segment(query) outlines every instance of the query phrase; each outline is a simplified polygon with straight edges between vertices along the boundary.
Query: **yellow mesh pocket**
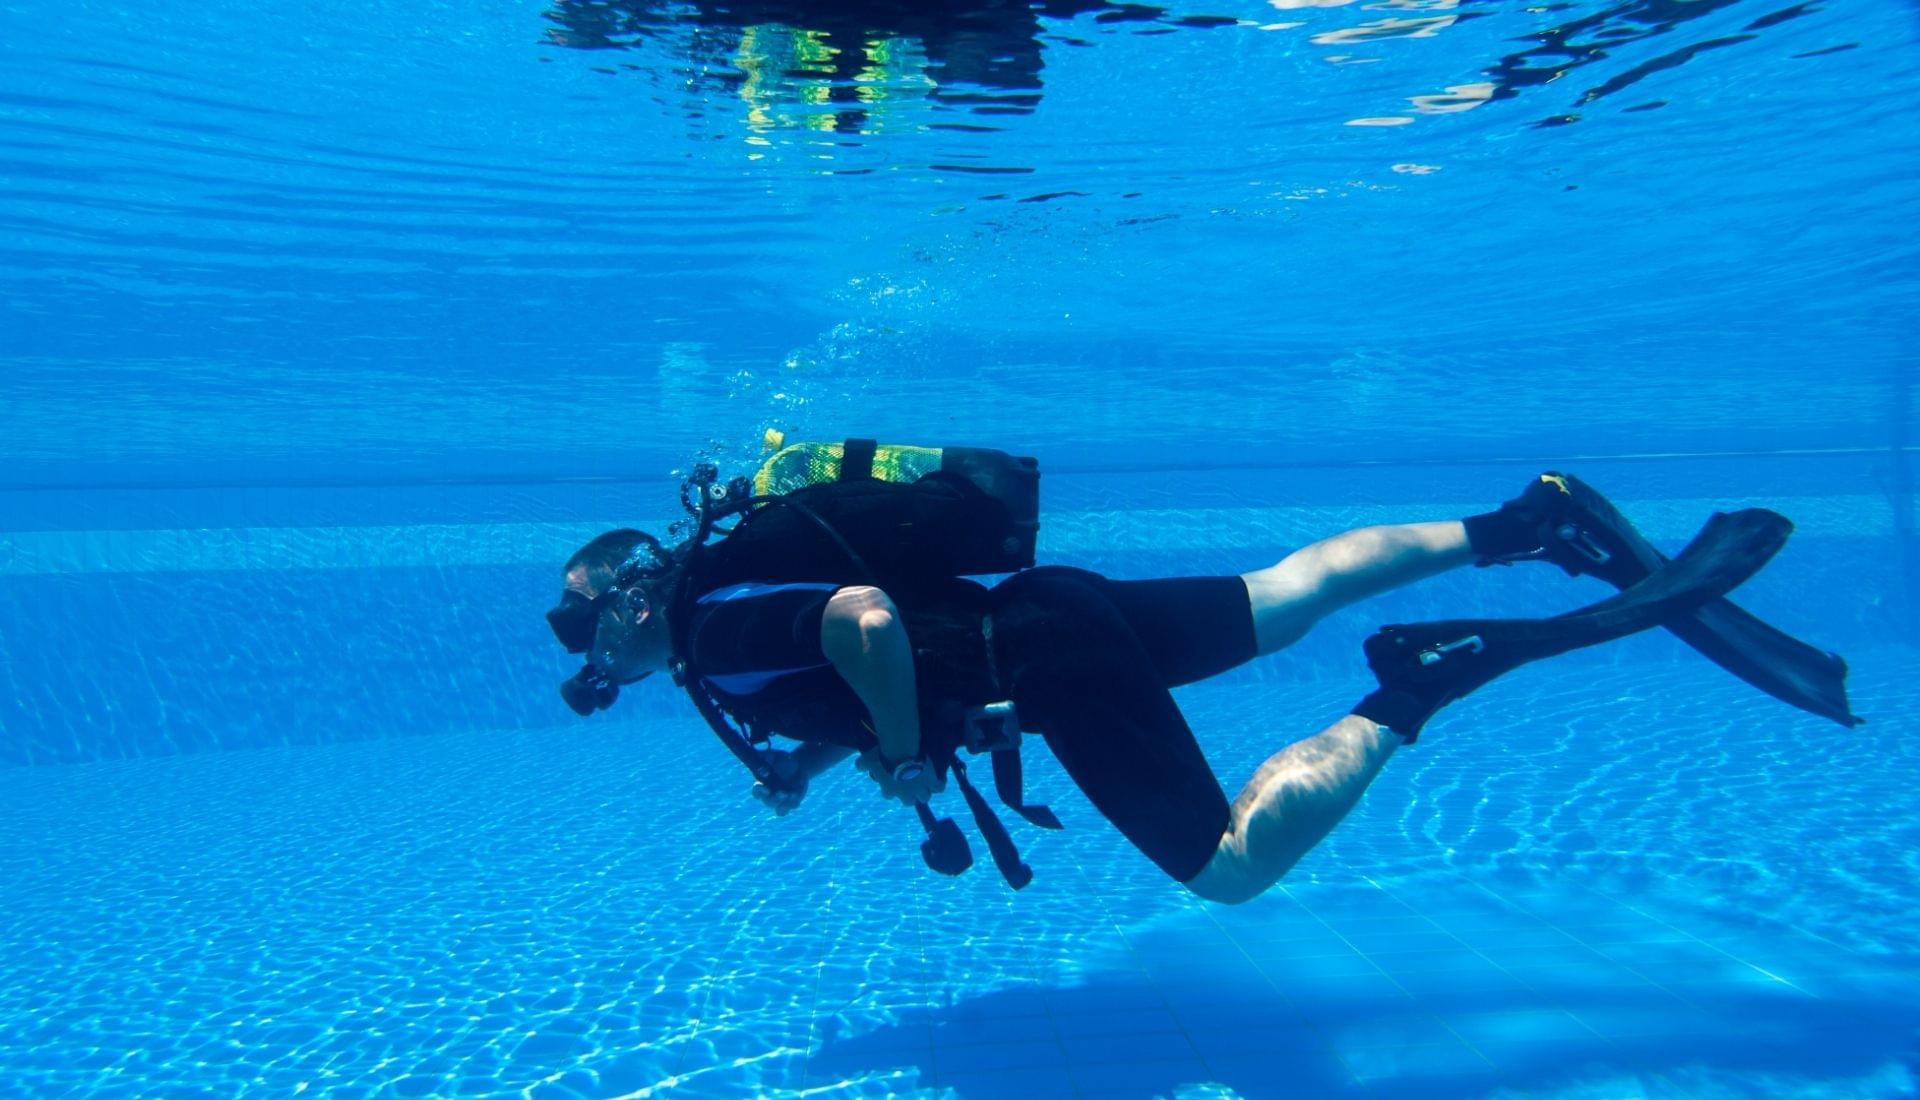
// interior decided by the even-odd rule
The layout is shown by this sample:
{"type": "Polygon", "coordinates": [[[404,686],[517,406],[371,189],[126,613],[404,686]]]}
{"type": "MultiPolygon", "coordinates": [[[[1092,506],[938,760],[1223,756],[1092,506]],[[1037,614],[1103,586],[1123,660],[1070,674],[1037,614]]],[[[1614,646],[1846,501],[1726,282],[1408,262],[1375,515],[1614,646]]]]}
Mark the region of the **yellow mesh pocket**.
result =
{"type": "MultiPolygon", "coordinates": [[[[844,460],[844,446],[836,443],[797,443],[782,448],[765,460],[753,478],[755,495],[779,495],[810,485],[839,480],[844,460]]],[[[910,446],[883,445],[876,448],[872,465],[872,476],[880,481],[910,483],[941,468],[942,449],[910,446]]]]}
{"type": "Polygon", "coordinates": [[[943,453],[942,449],[910,446],[881,445],[877,448],[872,466],[872,473],[876,479],[889,482],[910,483],[940,469],[943,453]]]}

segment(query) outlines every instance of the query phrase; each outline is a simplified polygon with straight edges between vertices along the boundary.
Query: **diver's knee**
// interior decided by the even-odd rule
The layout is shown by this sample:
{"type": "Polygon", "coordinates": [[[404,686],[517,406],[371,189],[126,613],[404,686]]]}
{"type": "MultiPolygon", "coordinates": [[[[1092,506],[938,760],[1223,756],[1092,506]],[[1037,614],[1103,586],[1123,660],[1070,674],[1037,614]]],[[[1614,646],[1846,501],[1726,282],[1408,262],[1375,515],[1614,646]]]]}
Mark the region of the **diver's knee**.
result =
{"type": "Polygon", "coordinates": [[[1235,842],[1234,833],[1224,835],[1211,858],[1198,874],[1182,882],[1188,890],[1203,900],[1225,905],[1239,905],[1258,897],[1279,880],[1261,882],[1249,872],[1244,853],[1235,842]]]}
{"type": "Polygon", "coordinates": [[[1289,647],[1303,639],[1322,618],[1323,610],[1310,601],[1304,600],[1289,604],[1271,606],[1253,616],[1257,656],[1265,656],[1289,647]]]}
{"type": "Polygon", "coordinates": [[[1210,878],[1204,873],[1184,883],[1188,890],[1203,900],[1223,905],[1234,906],[1249,902],[1263,893],[1265,889],[1255,888],[1244,880],[1235,878],[1221,879],[1210,878]]]}
{"type": "Polygon", "coordinates": [[[1301,583],[1300,578],[1277,574],[1286,563],[1271,570],[1241,576],[1248,592],[1258,655],[1264,656],[1292,645],[1304,638],[1332,608],[1328,604],[1323,586],[1301,583]]]}

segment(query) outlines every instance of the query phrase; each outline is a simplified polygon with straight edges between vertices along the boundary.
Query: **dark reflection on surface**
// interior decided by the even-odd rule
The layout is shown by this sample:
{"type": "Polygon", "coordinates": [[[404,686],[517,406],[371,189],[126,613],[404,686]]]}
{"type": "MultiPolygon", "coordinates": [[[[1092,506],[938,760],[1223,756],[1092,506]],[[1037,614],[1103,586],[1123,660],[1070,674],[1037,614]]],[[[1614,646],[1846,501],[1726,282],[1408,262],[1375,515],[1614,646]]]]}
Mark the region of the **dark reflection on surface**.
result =
{"type": "MultiPolygon", "coordinates": [[[[1093,46],[1102,36],[1167,34],[1183,28],[1241,27],[1269,31],[1298,29],[1330,64],[1371,63],[1412,47],[1398,42],[1442,38],[1471,20],[1546,17],[1565,21],[1509,40],[1504,56],[1468,60],[1485,75],[1442,89],[1411,89],[1398,112],[1347,119],[1351,126],[1397,126],[1533,94],[1603,61],[1608,71],[1535,126],[1564,126],[1580,120],[1582,110],[1705,55],[1750,42],[1767,30],[1821,11],[1820,0],[1774,0],[1733,32],[1699,39],[1696,22],[1748,0],[1604,0],[1597,4],[1550,2],[1520,11],[1481,0],[1274,0],[1237,6],[1247,17],[1175,14],[1167,5],[1096,0],[556,0],[546,14],[550,44],[583,51],[645,50],[646,61],[592,66],[607,73],[631,70],[682,90],[690,117],[739,119],[748,145],[773,146],[776,134],[865,135],[904,131],[992,132],[1040,105],[1047,52],[1093,46]],[[1365,12],[1354,25],[1327,25],[1365,12]],[[1276,9],[1287,21],[1262,24],[1276,9]]],[[[992,163],[979,151],[944,150],[928,168],[943,174],[1032,174],[1033,166],[992,163]]],[[[871,174],[872,166],[845,163],[823,170],[837,174],[871,174]]],[[[1668,99],[1621,106],[1635,112],[1659,109],[1668,99]]],[[[806,139],[801,145],[854,145],[854,141],[806,139]]]]}
{"type": "MultiPolygon", "coordinates": [[[[1674,31],[1682,25],[1733,6],[1742,0],[1632,0],[1528,36],[1536,45],[1508,55],[1486,71],[1493,80],[1493,100],[1515,98],[1524,89],[1544,86],[1588,65],[1607,59],[1617,50],[1674,31]]],[[[1691,43],[1646,61],[1585,91],[1574,106],[1583,107],[1635,85],[1648,76],[1683,64],[1701,54],[1751,40],[1755,35],[1746,33],[1691,43]]],[[[1744,29],[1750,33],[1818,11],[1815,5],[1803,2],[1757,18],[1744,29]]],[[[1563,125],[1577,120],[1578,115],[1559,115],[1542,120],[1541,125],[1563,125]]]]}
{"type": "MultiPolygon", "coordinates": [[[[1139,33],[1236,24],[1232,17],[1175,16],[1158,6],[1097,0],[749,0],[734,2],[659,3],[648,0],[562,0],[547,12],[549,42],[567,48],[617,51],[653,41],[671,45],[686,54],[688,84],[697,90],[720,88],[736,92],[747,102],[751,121],[767,128],[796,127],[847,133],[869,132],[884,123],[887,106],[902,100],[925,101],[935,110],[984,115],[1028,113],[1040,102],[1045,42],[1081,47],[1092,44],[1047,26],[1089,15],[1096,26],[1134,25],[1139,33]]],[[[932,128],[993,129],[993,125],[931,124],[932,128]]]]}

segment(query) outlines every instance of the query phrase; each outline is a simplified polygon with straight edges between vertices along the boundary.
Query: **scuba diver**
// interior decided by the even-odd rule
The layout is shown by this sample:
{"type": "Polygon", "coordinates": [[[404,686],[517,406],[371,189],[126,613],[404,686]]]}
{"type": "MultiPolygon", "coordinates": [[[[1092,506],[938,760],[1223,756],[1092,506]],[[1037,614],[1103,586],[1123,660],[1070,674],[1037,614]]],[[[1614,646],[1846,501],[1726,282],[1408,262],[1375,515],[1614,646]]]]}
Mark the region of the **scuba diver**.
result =
{"type": "Polygon", "coordinates": [[[929,803],[955,781],[1001,874],[1017,890],[1033,878],[1006,829],[969,779],[966,756],[989,755],[999,800],[1033,825],[1059,829],[1057,816],[1022,797],[1020,737],[1037,733],[1097,810],[1170,877],[1207,901],[1241,903],[1269,889],[1349,812],[1383,766],[1441,708],[1521,665],[1662,625],[1734,675],[1799,708],[1852,727],[1843,660],[1782,633],[1724,599],[1781,549],[1793,525],[1763,508],[1714,515],[1682,553],[1669,561],[1600,494],[1573,476],[1546,472],[1498,509],[1461,520],[1369,527],[1337,534],[1244,575],[1115,580],[1079,568],[1034,565],[1039,473],[1035,460],[984,449],[891,447],[853,440],[782,448],[755,476],[720,485],[714,468],[702,465],[681,491],[696,530],[675,548],[637,530],[607,531],[567,561],[561,603],[547,614],[557,639],[587,662],[561,693],[583,717],[612,704],[621,686],[667,670],[756,780],[753,795],[781,815],[801,802],[809,779],[852,755],[884,796],[913,806],[923,830],[922,855],[933,870],[957,875],[973,862],[964,834],[929,803]],[[1230,802],[1169,691],[1294,644],[1331,611],[1457,567],[1532,561],[1603,579],[1621,591],[1587,607],[1539,620],[1467,619],[1384,627],[1363,644],[1378,686],[1329,727],[1272,754],[1230,802]],[[989,588],[970,576],[1011,574],[989,588]],[[771,746],[774,734],[799,743],[791,751],[771,746]],[[737,521],[715,542],[718,522],[737,521]]]}

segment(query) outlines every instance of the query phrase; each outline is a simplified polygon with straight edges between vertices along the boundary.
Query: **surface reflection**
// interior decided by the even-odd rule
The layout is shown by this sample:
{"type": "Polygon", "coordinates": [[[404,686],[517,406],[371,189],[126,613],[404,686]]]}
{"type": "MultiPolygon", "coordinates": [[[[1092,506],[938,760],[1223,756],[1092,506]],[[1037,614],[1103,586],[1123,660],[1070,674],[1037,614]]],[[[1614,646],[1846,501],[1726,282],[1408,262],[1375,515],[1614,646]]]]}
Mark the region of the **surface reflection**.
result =
{"type": "MultiPolygon", "coordinates": [[[[1377,101],[1346,126],[1397,127],[1521,97],[1570,93],[1529,119],[1537,127],[1578,122],[1582,110],[1710,53],[1751,41],[1763,31],[1822,10],[1813,0],[1789,4],[1707,37],[1688,25],[1752,0],[1621,0],[1597,4],[1549,3],[1506,8],[1480,0],[1273,0],[1238,7],[1239,16],[1198,14],[1165,5],[1088,0],[850,0],[559,0],[546,13],[548,43],[581,51],[646,51],[593,68],[610,74],[628,69],[685,90],[687,111],[698,119],[740,109],[748,144],[770,146],[778,132],[828,137],[903,131],[995,131],[1039,107],[1048,52],[1093,46],[1105,35],[1166,35],[1181,29],[1231,27],[1244,34],[1287,32],[1280,56],[1300,50],[1334,66],[1437,58],[1458,82],[1408,86],[1393,105],[1377,101]],[[1606,72],[1581,89],[1570,79],[1597,64],[1606,72]],[[1493,19],[1471,43],[1458,33],[1467,23],[1493,19]]],[[[967,172],[1032,172],[1032,167],[958,164],[951,158],[934,169],[967,172]]],[[[1622,106],[1624,114],[1659,109],[1666,98],[1622,106]]],[[[1304,104],[1321,94],[1317,86],[1301,85],[1291,92],[1304,104]]],[[[1851,47],[1846,43],[1794,56],[1811,58],[1851,47]]],[[[840,168],[836,172],[862,175],[873,168],[840,168]]]]}
{"type": "MultiPolygon", "coordinates": [[[[1129,25],[1141,33],[1164,33],[1177,28],[1234,25],[1235,18],[1174,14],[1154,5],[1086,0],[964,0],[918,3],[901,0],[746,0],[739,2],[656,3],[649,0],[562,0],[546,13],[551,44],[584,50],[623,50],[649,43],[666,43],[687,60],[681,73],[693,91],[731,90],[747,103],[750,130],[800,129],[859,134],[901,127],[903,106],[978,116],[1029,114],[1040,101],[1046,44],[1086,47],[1092,44],[1069,33],[1068,22],[1089,15],[1094,26],[1115,29],[1129,25]]],[[[914,113],[908,126],[935,129],[991,130],[991,122],[943,122],[914,113]]]]}
{"type": "MultiPolygon", "coordinates": [[[[1514,98],[1526,89],[1543,87],[1610,57],[1629,57],[1637,44],[1678,31],[1686,24],[1734,7],[1742,0],[1630,0],[1567,21],[1529,36],[1532,46],[1506,55],[1484,71],[1491,78],[1492,100],[1514,98]]],[[[1818,4],[1798,3],[1757,17],[1739,33],[1690,42],[1639,63],[1583,91],[1573,106],[1584,107],[1635,85],[1655,73],[1675,68],[1705,53],[1752,40],[1758,31],[1820,11],[1818,4]]],[[[1562,125],[1579,120],[1578,114],[1568,113],[1543,118],[1536,125],[1562,125]]],[[[1662,106],[1659,100],[1630,110],[1662,106]]]]}

